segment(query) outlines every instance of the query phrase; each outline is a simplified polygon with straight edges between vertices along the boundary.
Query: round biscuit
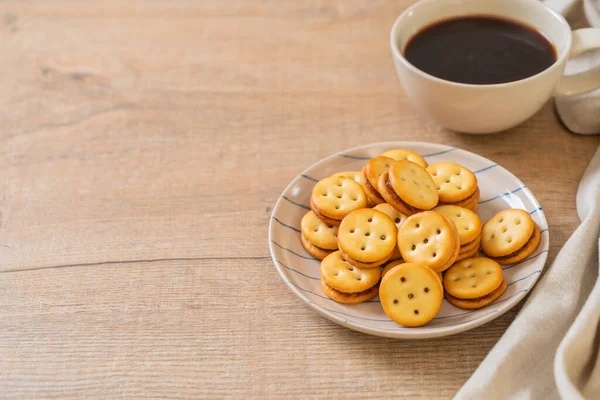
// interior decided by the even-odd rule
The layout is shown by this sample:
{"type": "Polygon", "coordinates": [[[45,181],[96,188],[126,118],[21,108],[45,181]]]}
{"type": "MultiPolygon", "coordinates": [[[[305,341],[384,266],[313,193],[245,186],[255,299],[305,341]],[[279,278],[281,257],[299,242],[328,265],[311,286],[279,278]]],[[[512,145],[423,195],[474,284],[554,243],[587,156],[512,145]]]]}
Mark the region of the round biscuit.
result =
{"type": "Polygon", "coordinates": [[[344,293],[336,290],[329,286],[321,279],[320,281],[321,289],[328,297],[337,302],[345,304],[358,304],[372,299],[376,297],[378,293],[379,286],[377,285],[373,286],[373,287],[362,292],[354,293],[344,293]]]}
{"type": "Polygon", "coordinates": [[[394,207],[387,203],[382,203],[373,207],[374,209],[382,212],[390,217],[394,222],[398,229],[403,224],[407,217],[407,216],[398,211],[394,207]]]}
{"type": "Polygon", "coordinates": [[[420,264],[410,263],[405,263],[392,268],[381,281],[379,294],[381,303],[385,313],[394,321],[402,326],[413,327],[422,326],[435,317],[441,307],[443,298],[443,289],[442,284],[437,274],[429,268],[420,264]]]}
{"type": "Polygon", "coordinates": [[[322,215],[325,217],[336,220],[341,220],[352,211],[366,207],[367,202],[366,195],[361,185],[353,180],[348,178],[334,177],[328,177],[316,183],[312,192],[310,202],[311,206],[317,215],[322,215]]]}
{"type": "Polygon", "coordinates": [[[488,220],[483,226],[482,233],[481,246],[485,254],[491,257],[501,257],[506,256],[518,250],[527,243],[533,234],[534,228],[534,223],[528,212],[518,209],[510,209],[501,211],[488,220]]]}
{"type": "Polygon", "coordinates": [[[462,299],[475,299],[486,295],[498,288],[504,279],[502,268],[496,261],[483,257],[469,258],[456,263],[445,272],[443,283],[446,292],[455,297],[462,299]]]}
{"type": "Polygon", "coordinates": [[[477,299],[459,299],[447,293],[446,294],[446,298],[449,302],[455,306],[465,309],[479,309],[491,304],[503,294],[507,288],[507,284],[506,280],[503,280],[499,287],[491,293],[485,296],[481,297],[477,299]]]}
{"type": "Polygon", "coordinates": [[[339,227],[338,234],[338,245],[342,251],[353,259],[365,263],[373,263],[383,259],[388,259],[396,246],[397,230],[395,222],[382,212],[374,209],[360,209],[348,214],[342,221],[339,227]]]}
{"type": "Polygon", "coordinates": [[[534,221],[534,232],[531,237],[531,238],[516,254],[509,256],[497,258],[493,259],[501,264],[512,264],[520,261],[531,255],[538,246],[541,240],[541,232],[539,226],[534,221]]]}
{"type": "Polygon", "coordinates": [[[301,221],[301,234],[312,244],[326,250],[335,250],[338,248],[337,243],[337,238],[338,226],[334,225],[330,225],[324,222],[319,218],[316,215],[313,211],[308,211],[303,217],[301,221]]]}
{"type": "Polygon", "coordinates": [[[301,239],[301,242],[306,251],[312,256],[317,259],[321,260],[328,256],[330,254],[336,250],[326,250],[318,247],[312,244],[303,234],[300,235],[301,239]]]}
{"type": "Polygon", "coordinates": [[[456,247],[459,240],[456,233],[456,228],[446,217],[434,211],[427,211],[412,215],[407,219],[398,231],[398,246],[403,259],[407,262],[419,263],[436,270],[452,266],[447,263],[457,256],[459,251],[456,247]]]}
{"type": "MultiPolygon", "coordinates": [[[[362,185],[361,171],[344,171],[332,175],[332,177],[339,177],[352,179],[358,183],[362,185]]],[[[373,207],[376,203],[373,202],[369,196],[367,192],[367,207],[369,208],[373,207]]]]}
{"type": "Polygon", "coordinates": [[[388,172],[389,168],[394,161],[393,159],[386,157],[382,156],[378,156],[373,158],[363,167],[364,173],[366,177],[369,181],[375,190],[379,192],[378,183],[379,178],[383,173],[388,172]]]}
{"type": "Polygon", "coordinates": [[[439,197],[435,183],[425,168],[412,162],[405,160],[393,162],[389,170],[389,179],[392,187],[395,192],[404,202],[413,207],[423,210],[429,210],[438,205],[439,197]]]}
{"type": "Polygon", "coordinates": [[[382,271],[382,275],[381,276],[382,278],[393,268],[404,263],[405,262],[401,259],[399,260],[397,260],[387,263],[384,268],[382,271]]]}
{"type": "Polygon", "coordinates": [[[453,203],[466,199],[474,193],[477,187],[477,179],[471,171],[461,165],[451,162],[440,162],[427,167],[427,171],[432,177],[436,185],[440,201],[444,202],[453,203]]]}
{"type": "Polygon", "coordinates": [[[346,262],[342,257],[341,252],[337,251],[329,255],[321,262],[320,271],[321,277],[327,285],[334,289],[344,293],[355,293],[364,291],[372,287],[378,283],[381,276],[381,272],[380,268],[362,269],[346,262]]]}
{"type": "Polygon", "coordinates": [[[382,155],[393,159],[397,161],[406,160],[413,162],[425,168],[428,166],[427,162],[417,153],[410,150],[404,149],[392,149],[383,153],[382,155]]]}
{"type": "Polygon", "coordinates": [[[475,240],[480,235],[482,228],[482,222],[480,217],[474,212],[468,209],[452,205],[437,206],[433,211],[436,211],[442,214],[452,221],[457,227],[461,245],[469,243],[475,240]]]}

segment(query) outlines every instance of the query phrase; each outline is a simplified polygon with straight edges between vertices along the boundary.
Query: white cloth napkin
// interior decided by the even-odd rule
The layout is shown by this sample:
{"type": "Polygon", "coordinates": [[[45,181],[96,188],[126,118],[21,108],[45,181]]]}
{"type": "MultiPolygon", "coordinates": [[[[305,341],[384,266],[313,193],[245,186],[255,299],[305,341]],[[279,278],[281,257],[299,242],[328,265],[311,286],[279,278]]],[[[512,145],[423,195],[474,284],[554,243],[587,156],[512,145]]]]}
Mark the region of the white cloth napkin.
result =
{"type": "MultiPolygon", "coordinates": [[[[600,243],[600,147],[584,174],[577,193],[577,210],[582,223],[561,250],[553,263],[542,277],[514,321],[472,376],[457,393],[455,399],[552,399],[561,397],[565,399],[600,399],[600,282],[598,278],[600,271],[599,247],[600,243]]],[[[587,120],[577,119],[578,108],[590,104],[585,102],[583,96],[571,103],[557,101],[557,108],[566,124],[565,116],[577,122],[574,131],[600,121],[600,109],[587,120]]],[[[595,96],[595,106],[600,107],[600,91],[588,94],[588,99],[595,96]]]]}

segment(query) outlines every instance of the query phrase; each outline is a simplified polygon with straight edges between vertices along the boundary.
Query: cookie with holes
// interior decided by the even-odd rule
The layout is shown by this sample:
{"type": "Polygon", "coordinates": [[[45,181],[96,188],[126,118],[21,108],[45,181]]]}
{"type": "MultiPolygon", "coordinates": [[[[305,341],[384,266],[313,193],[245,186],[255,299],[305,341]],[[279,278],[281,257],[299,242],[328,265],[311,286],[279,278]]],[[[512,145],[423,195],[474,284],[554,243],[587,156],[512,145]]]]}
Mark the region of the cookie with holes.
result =
{"type": "MultiPolygon", "coordinates": [[[[362,182],[361,171],[343,171],[345,172],[340,172],[332,175],[332,177],[339,177],[352,179],[356,181],[357,183],[362,184],[362,182]]],[[[375,205],[369,197],[367,195],[367,207],[371,208],[375,205]]]]}
{"type": "Polygon", "coordinates": [[[538,246],[540,242],[541,234],[539,226],[534,222],[529,213],[523,210],[517,209],[508,209],[498,213],[485,223],[482,230],[481,246],[484,253],[501,264],[510,264],[518,262],[531,255],[538,246]]]}
{"type": "Polygon", "coordinates": [[[443,284],[446,291],[450,295],[460,299],[477,299],[493,292],[499,287],[504,279],[502,267],[498,263],[491,259],[483,257],[469,258],[456,263],[450,268],[445,273],[443,284]]]}
{"type": "Polygon", "coordinates": [[[394,322],[407,327],[416,327],[424,325],[435,317],[441,308],[443,297],[443,287],[441,281],[433,270],[423,265],[414,263],[405,263],[392,268],[383,278],[380,285],[379,296],[384,311],[394,322]]]}
{"type": "Polygon", "coordinates": [[[452,205],[443,205],[435,208],[434,210],[445,216],[453,222],[457,228],[461,245],[457,260],[460,260],[472,257],[478,253],[481,239],[482,222],[479,216],[474,212],[465,208],[452,205]]]}
{"type": "Polygon", "coordinates": [[[320,268],[321,281],[320,281],[323,292],[330,298],[335,301],[346,304],[355,304],[370,300],[378,295],[378,285],[382,271],[378,268],[373,268],[363,269],[350,264],[343,259],[340,251],[335,251],[322,260],[320,268]]]}
{"type": "Polygon", "coordinates": [[[440,162],[435,164],[430,165],[427,170],[434,180],[439,196],[440,205],[451,204],[475,210],[477,207],[479,196],[478,184],[476,176],[468,169],[458,164],[451,162],[440,162]]]}
{"type": "Polygon", "coordinates": [[[368,197],[375,205],[386,202],[381,195],[378,186],[378,182],[379,178],[383,173],[387,172],[390,166],[394,161],[393,159],[383,156],[379,156],[372,159],[365,165],[361,171],[361,182],[368,197]]]}
{"type": "Polygon", "coordinates": [[[453,296],[446,292],[446,299],[452,304],[458,307],[465,309],[479,309],[491,304],[501,296],[506,290],[508,285],[505,279],[503,279],[499,287],[490,293],[481,297],[472,299],[463,299],[453,296]]]}
{"type": "Polygon", "coordinates": [[[387,151],[382,154],[383,156],[391,158],[397,161],[403,160],[407,160],[415,163],[425,168],[428,166],[427,162],[418,154],[413,151],[406,149],[392,149],[387,151]]]}
{"type": "MultiPolygon", "coordinates": [[[[382,203],[373,207],[373,208],[384,213],[390,217],[395,223],[398,229],[406,219],[408,217],[397,210],[387,203],[382,203]]],[[[398,248],[397,249],[397,245],[393,253],[390,257],[390,261],[401,259],[401,255],[398,248]]]]}
{"type": "Polygon", "coordinates": [[[328,224],[319,219],[313,211],[308,211],[303,217],[301,221],[301,241],[306,251],[314,257],[321,260],[338,249],[337,242],[337,238],[338,226],[328,224]]]}
{"type": "Polygon", "coordinates": [[[342,219],[352,211],[366,207],[367,203],[367,198],[362,186],[352,179],[335,176],[326,178],[316,183],[313,189],[310,199],[310,207],[319,219],[330,225],[339,225],[342,219]]]}
{"type": "Polygon", "coordinates": [[[379,179],[379,186],[380,192],[384,199],[397,210],[403,214],[408,216],[425,210],[429,210],[438,205],[439,198],[434,181],[427,171],[419,165],[407,160],[402,160],[393,162],[388,172],[381,175],[379,179]]]}
{"type": "Polygon", "coordinates": [[[403,259],[407,262],[419,263],[429,267],[436,271],[443,271],[449,268],[455,261],[458,256],[460,249],[460,239],[455,225],[447,218],[438,212],[432,211],[428,211],[411,215],[398,230],[398,246],[403,259]]]}
{"type": "Polygon", "coordinates": [[[361,209],[352,212],[345,217],[339,227],[338,234],[338,246],[344,259],[350,263],[361,268],[375,268],[387,262],[393,253],[396,246],[397,229],[394,221],[382,212],[374,209],[361,209]]]}

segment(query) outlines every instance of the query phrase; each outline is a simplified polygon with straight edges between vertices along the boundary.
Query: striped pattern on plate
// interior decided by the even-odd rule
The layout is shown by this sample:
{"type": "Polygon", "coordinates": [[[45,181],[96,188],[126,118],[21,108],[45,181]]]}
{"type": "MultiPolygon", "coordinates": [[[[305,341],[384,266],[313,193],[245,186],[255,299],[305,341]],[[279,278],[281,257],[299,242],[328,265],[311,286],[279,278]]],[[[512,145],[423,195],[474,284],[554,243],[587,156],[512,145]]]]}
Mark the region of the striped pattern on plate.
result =
{"type": "Polygon", "coordinates": [[[444,336],[474,328],[500,316],[516,304],[530,291],[540,275],[545,264],[549,247],[549,234],[547,222],[541,207],[529,189],[517,178],[505,169],[489,160],[470,152],[437,144],[413,142],[387,142],[358,147],[328,157],[312,166],[294,179],[284,191],[274,207],[269,228],[269,237],[271,254],[277,270],[288,287],[318,313],[335,322],[352,329],[375,335],[397,338],[426,338],[444,336]],[[397,325],[386,316],[377,299],[357,305],[345,305],[334,302],[320,290],[319,261],[310,256],[304,249],[300,241],[300,220],[309,209],[309,200],[314,183],[337,172],[361,169],[367,160],[393,148],[406,148],[421,154],[429,164],[444,161],[452,161],[465,166],[476,174],[481,192],[478,213],[484,222],[502,209],[515,208],[527,210],[540,227],[542,235],[540,244],[531,256],[521,262],[503,267],[508,286],[506,292],[491,305],[482,309],[470,311],[457,308],[445,300],[438,315],[425,326],[417,328],[407,328],[397,325]]]}

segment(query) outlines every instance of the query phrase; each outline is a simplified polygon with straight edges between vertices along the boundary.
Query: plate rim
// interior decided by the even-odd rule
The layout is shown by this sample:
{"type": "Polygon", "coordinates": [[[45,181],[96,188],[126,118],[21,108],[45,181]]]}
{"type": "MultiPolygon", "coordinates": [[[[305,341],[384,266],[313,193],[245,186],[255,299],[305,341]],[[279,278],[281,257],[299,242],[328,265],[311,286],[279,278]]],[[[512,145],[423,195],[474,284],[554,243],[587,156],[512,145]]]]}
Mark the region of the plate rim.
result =
{"type": "Polygon", "coordinates": [[[351,156],[352,151],[363,150],[375,147],[388,147],[409,148],[416,146],[434,147],[439,148],[441,153],[457,150],[463,151],[502,170],[516,180],[520,187],[525,187],[527,195],[538,207],[541,218],[548,230],[548,236],[550,232],[544,211],[533,192],[515,175],[501,165],[476,153],[460,148],[432,142],[406,141],[385,141],[356,146],[329,155],[312,164],[303,170],[293,178],[280,194],[272,210],[268,230],[269,249],[272,261],[281,279],[291,291],[313,310],[320,315],[331,321],[350,329],[371,335],[397,339],[426,339],[453,335],[477,328],[501,316],[510,310],[522,300],[534,288],[546,267],[548,251],[542,252],[539,259],[543,262],[540,272],[534,279],[530,287],[507,300],[499,309],[471,320],[452,326],[434,327],[424,331],[428,327],[421,327],[413,330],[399,331],[387,331],[353,323],[325,309],[319,305],[311,301],[294,285],[289,282],[275,255],[273,244],[273,227],[275,215],[282,203],[283,196],[306,172],[320,166],[337,157],[351,156]]]}

